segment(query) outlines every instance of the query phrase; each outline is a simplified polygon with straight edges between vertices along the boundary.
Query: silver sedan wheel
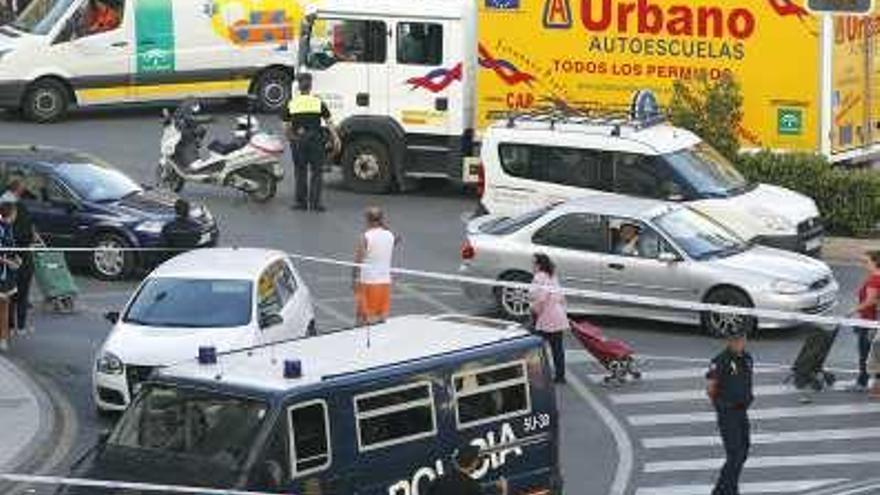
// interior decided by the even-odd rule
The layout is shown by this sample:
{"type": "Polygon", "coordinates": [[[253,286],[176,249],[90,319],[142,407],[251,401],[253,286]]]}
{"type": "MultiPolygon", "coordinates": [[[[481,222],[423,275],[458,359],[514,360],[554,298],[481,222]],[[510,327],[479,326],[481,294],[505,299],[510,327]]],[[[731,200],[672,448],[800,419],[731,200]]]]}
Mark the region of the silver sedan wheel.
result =
{"type": "Polygon", "coordinates": [[[530,312],[530,296],[528,290],[507,287],[501,288],[501,304],[502,308],[507,315],[511,317],[519,318],[527,316],[530,312]]]}
{"type": "Polygon", "coordinates": [[[125,255],[123,251],[124,246],[117,240],[108,238],[102,240],[95,245],[96,249],[93,255],[93,264],[95,268],[101,275],[111,278],[118,278],[124,273],[125,267],[125,255]]]}
{"type": "Polygon", "coordinates": [[[727,313],[710,313],[710,320],[713,327],[722,335],[733,335],[739,333],[742,328],[743,328],[746,317],[740,315],[727,313]]]}

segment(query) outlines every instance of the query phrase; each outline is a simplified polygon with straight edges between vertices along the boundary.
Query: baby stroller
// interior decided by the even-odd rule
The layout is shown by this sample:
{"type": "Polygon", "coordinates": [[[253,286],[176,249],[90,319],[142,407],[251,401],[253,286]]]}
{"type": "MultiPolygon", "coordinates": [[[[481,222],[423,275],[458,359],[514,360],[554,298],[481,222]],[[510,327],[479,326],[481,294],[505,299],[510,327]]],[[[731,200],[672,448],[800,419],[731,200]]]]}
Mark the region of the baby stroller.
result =
{"type": "Polygon", "coordinates": [[[75,299],[78,294],[78,289],[66,263],[65,254],[60,251],[38,251],[34,252],[34,273],[37,284],[45,299],[46,306],[59,313],[72,313],[75,308],[75,299]]]}
{"type": "Polygon", "coordinates": [[[785,381],[792,381],[797,389],[802,389],[809,387],[816,391],[820,391],[835,384],[837,378],[834,374],[824,370],[824,364],[840,329],[839,326],[830,331],[817,326],[807,338],[803,346],[799,352],[792,367],[792,373],[785,381]]]}
{"type": "Polygon", "coordinates": [[[603,382],[609,385],[619,385],[625,383],[628,377],[639,380],[642,375],[634,356],[634,351],[630,345],[621,340],[606,338],[600,328],[585,321],[572,321],[571,326],[573,333],[587,351],[597,359],[608,372],[603,382]]]}

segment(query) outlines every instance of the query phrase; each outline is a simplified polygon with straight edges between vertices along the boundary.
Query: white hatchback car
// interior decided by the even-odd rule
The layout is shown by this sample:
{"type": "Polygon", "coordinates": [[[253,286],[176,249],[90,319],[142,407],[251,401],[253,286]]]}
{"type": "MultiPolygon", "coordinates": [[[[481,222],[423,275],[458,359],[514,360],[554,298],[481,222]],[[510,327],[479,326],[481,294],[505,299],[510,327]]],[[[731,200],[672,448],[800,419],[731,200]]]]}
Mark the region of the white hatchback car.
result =
{"type": "Polygon", "coordinates": [[[310,335],[316,332],[311,296],[289,257],[282,252],[262,249],[217,248],[194,251],[177,256],[155,269],[138,288],[122,313],[109,313],[105,316],[115,325],[97,354],[93,374],[93,396],[99,411],[124,410],[142,382],[154,368],[193,358],[198,355],[200,347],[215,347],[216,353],[310,335]]]}

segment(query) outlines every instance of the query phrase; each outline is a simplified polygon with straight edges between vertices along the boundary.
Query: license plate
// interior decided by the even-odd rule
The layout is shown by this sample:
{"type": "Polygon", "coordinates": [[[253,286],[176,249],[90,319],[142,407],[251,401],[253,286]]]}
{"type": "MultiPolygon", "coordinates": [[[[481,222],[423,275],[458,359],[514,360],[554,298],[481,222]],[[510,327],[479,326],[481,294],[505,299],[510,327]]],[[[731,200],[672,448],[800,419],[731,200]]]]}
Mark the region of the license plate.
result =
{"type": "Polygon", "coordinates": [[[208,233],[203,233],[199,241],[199,245],[202,245],[207,244],[211,241],[212,237],[212,235],[209,231],[208,233]]]}
{"type": "Polygon", "coordinates": [[[809,240],[805,243],[805,249],[809,252],[814,251],[820,248],[822,244],[822,239],[820,238],[817,238],[809,240]]]}

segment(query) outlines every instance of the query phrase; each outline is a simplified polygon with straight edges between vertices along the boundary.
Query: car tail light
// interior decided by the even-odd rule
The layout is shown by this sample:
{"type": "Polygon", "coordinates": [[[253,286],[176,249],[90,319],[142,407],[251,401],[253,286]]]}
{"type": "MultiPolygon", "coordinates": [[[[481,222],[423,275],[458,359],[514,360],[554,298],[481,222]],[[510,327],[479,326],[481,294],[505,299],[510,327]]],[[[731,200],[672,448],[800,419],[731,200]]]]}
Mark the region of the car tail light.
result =
{"type": "Polygon", "coordinates": [[[476,252],[473,246],[470,242],[466,240],[462,244],[460,251],[461,256],[462,260],[471,260],[476,256],[476,252]]]}
{"type": "Polygon", "coordinates": [[[481,200],[485,191],[486,182],[485,177],[485,169],[482,163],[479,163],[477,171],[477,183],[476,187],[478,196],[481,200]]]}

